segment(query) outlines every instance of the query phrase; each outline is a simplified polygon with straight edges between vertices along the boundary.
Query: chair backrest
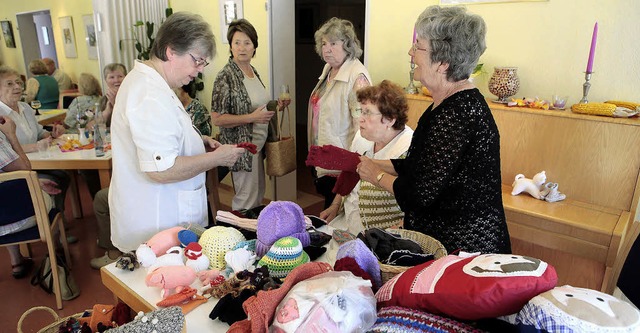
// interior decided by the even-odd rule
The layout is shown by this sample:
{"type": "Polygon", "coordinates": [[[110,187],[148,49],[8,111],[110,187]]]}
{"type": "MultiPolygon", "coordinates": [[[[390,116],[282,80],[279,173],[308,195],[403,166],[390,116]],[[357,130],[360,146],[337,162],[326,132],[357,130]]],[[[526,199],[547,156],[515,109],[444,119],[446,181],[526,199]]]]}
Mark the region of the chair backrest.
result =
{"type": "Polygon", "coordinates": [[[73,100],[77,97],[82,95],[81,93],[76,90],[66,90],[62,92],[61,92],[59,96],[59,100],[58,109],[67,109],[73,100]]]}
{"type": "Polygon", "coordinates": [[[45,241],[45,229],[49,226],[44,224],[48,219],[48,213],[36,171],[11,171],[13,172],[0,173],[0,194],[2,198],[0,201],[0,225],[16,222],[35,215],[38,226],[41,241],[45,241]]]}
{"type": "Polygon", "coordinates": [[[638,237],[640,233],[640,221],[635,221],[631,226],[626,236],[618,253],[613,269],[613,287],[617,286],[622,292],[635,306],[640,308],[640,284],[636,281],[640,281],[640,238],[638,237]]]}

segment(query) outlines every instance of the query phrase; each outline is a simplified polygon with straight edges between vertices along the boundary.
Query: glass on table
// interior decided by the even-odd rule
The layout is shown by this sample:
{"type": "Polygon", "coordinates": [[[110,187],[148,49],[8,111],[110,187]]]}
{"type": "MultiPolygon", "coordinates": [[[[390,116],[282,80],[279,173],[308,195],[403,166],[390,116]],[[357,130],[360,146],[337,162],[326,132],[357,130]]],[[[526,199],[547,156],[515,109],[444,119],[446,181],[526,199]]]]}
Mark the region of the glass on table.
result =
{"type": "Polygon", "coordinates": [[[40,158],[50,158],[51,156],[50,145],[51,147],[51,141],[47,138],[48,139],[43,139],[37,142],[37,147],[39,154],[40,158]]]}
{"type": "Polygon", "coordinates": [[[33,100],[30,102],[30,106],[35,110],[35,116],[40,115],[39,111],[38,111],[41,106],[42,106],[40,101],[38,100],[33,100]]]}

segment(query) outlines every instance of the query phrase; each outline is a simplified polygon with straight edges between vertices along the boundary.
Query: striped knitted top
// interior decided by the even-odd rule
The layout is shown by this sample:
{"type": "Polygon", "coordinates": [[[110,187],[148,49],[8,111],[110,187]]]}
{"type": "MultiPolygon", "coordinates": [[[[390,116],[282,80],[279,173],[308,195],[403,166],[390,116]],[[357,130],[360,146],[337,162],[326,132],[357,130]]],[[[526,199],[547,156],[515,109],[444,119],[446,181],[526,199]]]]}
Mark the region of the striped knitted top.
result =
{"type": "MultiPolygon", "coordinates": [[[[353,234],[357,234],[365,229],[376,227],[382,228],[397,224],[402,221],[404,216],[395,200],[394,195],[373,184],[361,180],[351,193],[343,199],[344,213],[337,216],[330,224],[334,227],[340,229],[347,230],[353,234]]],[[[401,132],[382,149],[374,153],[374,142],[365,139],[357,132],[352,143],[351,150],[367,157],[380,160],[402,158],[406,155],[413,135],[413,130],[405,125],[405,129],[401,132]]]]}

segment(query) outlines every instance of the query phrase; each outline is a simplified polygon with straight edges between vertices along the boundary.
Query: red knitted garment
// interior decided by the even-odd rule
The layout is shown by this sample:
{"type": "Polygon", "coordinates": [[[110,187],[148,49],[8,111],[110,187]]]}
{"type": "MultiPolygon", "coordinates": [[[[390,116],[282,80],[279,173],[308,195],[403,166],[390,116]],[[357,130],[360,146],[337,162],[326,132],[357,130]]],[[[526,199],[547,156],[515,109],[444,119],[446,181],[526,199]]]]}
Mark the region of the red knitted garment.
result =
{"type": "Polygon", "coordinates": [[[307,166],[312,166],[319,167],[330,170],[350,171],[355,172],[358,164],[360,163],[359,154],[331,145],[325,145],[321,146],[311,146],[306,162],[305,162],[307,166]]]}
{"type": "Polygon", "coordinates": [[[239,148],[243,148],[250,152],[250,153],[255,155],[257,152],[257,146],[254,144],[250,142],[242,142],[235,145],[239,148]]]}
{"type": "Polygon", "coordinates": [[[239,321],[233,324],[227,332],[246,332],[257,333],[261,332],[268,333],[268,328],[272,321],[275,314],[275,310],[279,304],[293,286],[297,283],[315,276],[333,270],[329,264],[322,262],[311,262],[299,266],[293,269],[287,276],[283,284],[277,289],[266,291],[259,291],[256,296],[252,296],[243,303],[243,308],[250,319],[239,321]]]}
{"type": "Polygon", "coordinates": [[[332,192],[344,196],[350,193],[360,180],[359,174],[355,172],[347,171],[342,171],[339,176],[338,176],[332,192]]]}
{"type": "Polygon", "coordinates": [[[375,288],[375,284],[370,275],[364,270],[360,267],[355,259],[351,257],[345,257],[336,261],[334,265],[334,271],[349,271],[355,275],[363,279],[371,281],[372,284],[375,288]]]}

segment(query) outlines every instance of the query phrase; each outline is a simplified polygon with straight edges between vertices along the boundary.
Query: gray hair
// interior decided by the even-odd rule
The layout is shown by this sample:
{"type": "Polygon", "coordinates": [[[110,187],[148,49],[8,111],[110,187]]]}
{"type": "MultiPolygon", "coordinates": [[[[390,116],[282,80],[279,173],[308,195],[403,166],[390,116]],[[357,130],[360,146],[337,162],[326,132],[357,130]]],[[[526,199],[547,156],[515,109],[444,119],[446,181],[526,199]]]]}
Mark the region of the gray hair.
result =
{"type": "Polygon", "coordinates": [[[117,70],[121,70],[124,75],[128,74],[127,73],[127,71],[126,66],[120,63],[110,63],[105,66],[103,70],[103,77],[106,78],[109,73],[117,70]]]}
{"type": "Polygon", "coordinates": [[[200,55],[206,58],[214,58],[216,51],[215,39],[210,26],[200,15],[184,12],[178,12],[171,14],[160,27],[157,33],[156,38],[151,49],[151,54],[160,60],[167,61],[166,51],[169,46],[181,56],[191,50],[197,50],[204,53],[200,55]]]}
{"type": "Polygon", "coordinates": [[[38,59],[34,59],[29,63],[28,68],[31,73],[35,75],[39,75],[48,74],[48,69],[44,62],[42,60],[38,59]]]}
{"type": "Polygon", "coordinates": [[[428,40],[431,48],[431,61],[447,63],[449,67],[446,74],[448,81],[458,81],[468,79],[477,64],[479,58],[486,49],[486,25],[483,19],[478,15],[466,13],[466,8],[453,6],[449,7],[431,6],[426,8],[418,18],[415,27],[417,35],[428,40]]]}
{"type": "Polygon", "coordinates": [[[322,57],[322,38],[325,37],[330,41],[340,40],[344,42],[343,47],[349,59],[353,59],[358,58],[362,55],[363,51],[361,47],[360,42],[357,37],[353,25],[350,21],[333,17],[326,22],[315,32],[314,36],[316,45],[315,48],[317,53],[322,57]]]}
{"type": "Polygon", "coordinates": [[[6,65],[0,65],[0,79],[3,79],[11,75],[14,75],[20,77],[19,73],[14,69],[6,65]]]}

